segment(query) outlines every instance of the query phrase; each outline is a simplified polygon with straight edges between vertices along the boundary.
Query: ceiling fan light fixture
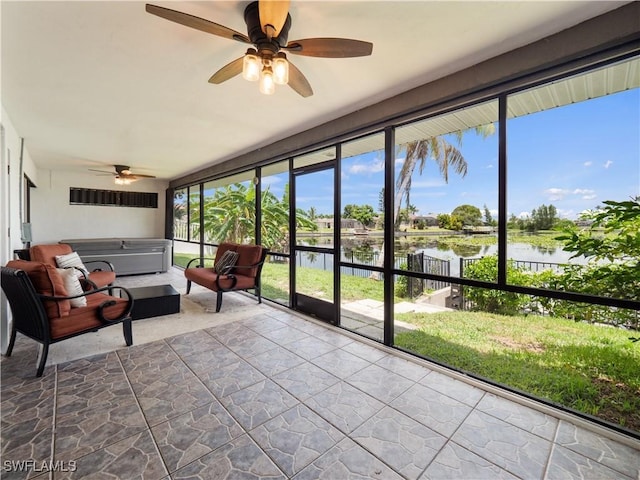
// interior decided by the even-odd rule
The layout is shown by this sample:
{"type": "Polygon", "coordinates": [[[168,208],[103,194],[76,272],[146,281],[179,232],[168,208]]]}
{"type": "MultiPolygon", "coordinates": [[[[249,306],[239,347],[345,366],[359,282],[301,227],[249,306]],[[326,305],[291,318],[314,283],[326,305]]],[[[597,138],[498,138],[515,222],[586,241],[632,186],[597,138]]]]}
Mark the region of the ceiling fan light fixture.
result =
{"type": "Polygon", "coordinates": [[[118,185],[127,185],[131,184],[133,180],[129,178],[124,177],[116,176],[114,182],[118,185]]]}
{"type": "Polygon", "coordinates": [[[243,69],[242,74],[244,79],[250,81],[255,81],[259,80],[260,76],[261,62],[259,58],[255,49],[249,48],[246,53],[243,60],[243,69]]]}
{"type": "Polygon", "coordinates": [[[259,89],[261,93],[267,95],[271,95],[275,93],[275,84],[273,71],[270,65],[265,65],[261,72],[260,78],[259,89]]]}
{"type": "Polygon", "coordinates": [[[289,80],[289,64],[284,53],[280,52],[276,56],[273,60],[273,67],[274,83],[281,85],[286,85],[289,80]]]}

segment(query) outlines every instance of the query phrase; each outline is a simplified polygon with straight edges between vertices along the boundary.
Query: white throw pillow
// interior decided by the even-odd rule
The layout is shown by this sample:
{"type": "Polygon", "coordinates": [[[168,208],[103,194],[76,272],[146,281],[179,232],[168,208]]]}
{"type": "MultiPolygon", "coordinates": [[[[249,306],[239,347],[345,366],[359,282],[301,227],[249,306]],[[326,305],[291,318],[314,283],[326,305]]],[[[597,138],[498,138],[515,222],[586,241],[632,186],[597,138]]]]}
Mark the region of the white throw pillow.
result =
{"type": "MultiPolygon", "coordinates": [[[[80,295],[80,294],[84,293],[76,271],[72,268],[60,268],[57,269],[63,280],[65,288],[68,296],[80,295]]],[[[71,307],[82,307],[87,305],[87,301],[86,297],[78,297],[70,300],[71,307]]]]}
{"type": "Polygon", "coordinates": [[[75,272],[76,276],[88,276],[88,271],[76,251],[68,254],[55,256],[57,267],[63,269],[67,269],[70,267],[77,267],[70,269],[75,272]]]}

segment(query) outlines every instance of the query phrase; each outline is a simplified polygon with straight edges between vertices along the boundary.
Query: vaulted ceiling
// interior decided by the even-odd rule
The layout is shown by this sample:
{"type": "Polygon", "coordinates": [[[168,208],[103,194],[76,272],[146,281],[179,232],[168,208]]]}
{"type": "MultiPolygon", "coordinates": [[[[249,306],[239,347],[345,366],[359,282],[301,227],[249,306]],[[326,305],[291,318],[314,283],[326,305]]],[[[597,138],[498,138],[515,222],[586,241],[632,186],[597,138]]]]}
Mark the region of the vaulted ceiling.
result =
{"type": "MultiPolygon", "coordinates": [[[[373,42],[373,55],[361,58],[329,59],[289,55],[289,59],[306,75],[315,94],[305,99],[286,86],[279,86],[271,97],[260,94],[257,85],[236,77],[218,86],[206,82],[215,71],[244,53],[245,45],[164,20],[145,12],[145,2],[131,1],[5,1],[0,2],[2,27],[2,104],[38,168],[82,171],[117,164],[130,165],[132,170],[169,180],[264,146],[545,37],[629,2],[522,1],[292,1],[289,40],[312,37],[346,37],[373,42]]],[[[204,18],[245,33],[243,12],[248,2],[228,1],[154,3],[204,18]]]]}

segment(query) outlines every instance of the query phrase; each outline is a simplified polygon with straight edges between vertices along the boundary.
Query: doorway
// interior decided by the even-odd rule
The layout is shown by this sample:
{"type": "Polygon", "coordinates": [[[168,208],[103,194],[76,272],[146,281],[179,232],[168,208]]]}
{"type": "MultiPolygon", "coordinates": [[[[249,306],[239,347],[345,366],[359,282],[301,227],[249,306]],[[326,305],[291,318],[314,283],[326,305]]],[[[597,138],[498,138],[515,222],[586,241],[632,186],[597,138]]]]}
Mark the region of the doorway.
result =
{"type": "Polygon", "coordinates": [[[335,304],[335,273],[334,269],[335,253],[334,235],[336,230],[335,220],[335,160],[303,167],[293,171],[293,208],[294,222],[292,250],[292,304],[293,308],[322,320],[335,324],[337,320],[335,304]],[[313,231],[308,228],[309,222],[315,223],[318,228],[313,231]],[[306,222],[300,222],[303,211],[306,222]],[[306,223],[307,227],[302,226],[306,223]]]}

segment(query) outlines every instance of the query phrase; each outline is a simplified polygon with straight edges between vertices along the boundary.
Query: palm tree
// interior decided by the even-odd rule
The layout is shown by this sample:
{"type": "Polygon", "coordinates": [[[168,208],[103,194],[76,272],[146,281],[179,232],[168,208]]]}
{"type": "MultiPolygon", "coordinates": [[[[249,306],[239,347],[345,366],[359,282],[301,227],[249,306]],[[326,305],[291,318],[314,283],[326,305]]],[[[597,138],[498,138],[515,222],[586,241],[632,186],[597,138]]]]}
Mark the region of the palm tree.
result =
{"type": "MultiPolygon", "coordinates": [[[[393,221],[394,229],[398,226],[402,201],[406,197],[407,210],[410,206],[410,198],[411,180],[415,169],[419,164],[419,172],[421,175],[428,159],[432,160],[438,165],[441,176],[448,184],[449,168],[453,168],[455,172],[463,177],[467,175],[468,163],[459,149],[462,144],[463,135],[469,130],[451,132],[456,141],[457,146],[452,145],[444,135],[410,142],[400,148],[405,148],[405,160],[399,173],[396,183],[396,191],[394,199],[393,221]]],[[[495,132],[494,124],[475,126],[474,131],[485,138],[495,132]]],[[[379,266],[382,266],[384,257],[384,243],[380,250],[379,266]]]]}

